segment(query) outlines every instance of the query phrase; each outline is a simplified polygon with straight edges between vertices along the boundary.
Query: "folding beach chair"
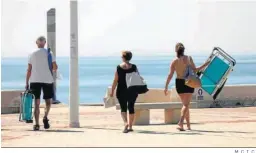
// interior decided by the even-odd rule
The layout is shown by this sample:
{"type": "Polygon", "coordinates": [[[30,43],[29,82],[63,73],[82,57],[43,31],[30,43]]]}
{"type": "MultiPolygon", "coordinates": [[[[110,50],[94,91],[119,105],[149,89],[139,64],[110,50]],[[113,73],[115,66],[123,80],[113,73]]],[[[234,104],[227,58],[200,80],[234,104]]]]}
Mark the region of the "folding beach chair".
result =
{"type": "Polygon", "coordinates": [[[19,121],[22,121],[28,123],[33,123],[33,117],[32,112],[33,100],[35,100],[35,98],[33,94],[32,94],[30,90],[26,90],[25,92],[21,93],[21,97],[20,110],[19,121]]]}
{"type": "Polygon", "coordinates": [[[202,89],[206,92],[213,97],[214,101],[216,99],[224,86],[227,80],[227,78],[229,74],[233,69],[236,63],[235,59],[233,58],[220,48],[218,47],[214,47],[213,51],[209,58],[207,59],[212,62],[201,72],[200,77],[202,85],[202,89]]]}

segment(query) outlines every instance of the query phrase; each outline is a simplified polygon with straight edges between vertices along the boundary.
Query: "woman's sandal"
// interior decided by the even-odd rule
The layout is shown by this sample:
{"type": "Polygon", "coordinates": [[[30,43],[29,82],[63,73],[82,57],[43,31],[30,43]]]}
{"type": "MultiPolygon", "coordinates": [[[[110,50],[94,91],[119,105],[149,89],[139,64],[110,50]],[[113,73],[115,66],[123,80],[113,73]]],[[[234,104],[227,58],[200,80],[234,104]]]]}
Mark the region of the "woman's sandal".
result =
{"type": "Polygon", "coordinates": [[[33,128],[34,131],[39,131],[40,130],[40,126],[38,125],[34,125],[33,128]]]}
{"type": "Polygon", "coordinates": [[[185,131],[185,129],[180,127],[178,127],[176,128],[180,131],[185,131]]]}
{"type": "Polygon", "coordinates": [[[180,131],[185,131],[184,128],[180,127],[184,124],[178,124],[177,130],[178,129],[180,131]]]}
{"type": "Polygon", "coordinates": [[[127,127],[126,125],[123,131],[123,133],[128,133],[129,132],[128,128],[128,124],[127,127]]]}
{"type": "Polygon", "coordinates": [[[131,129],[128,129],[128,132],[133,132],[135,130],[131,129]]]}

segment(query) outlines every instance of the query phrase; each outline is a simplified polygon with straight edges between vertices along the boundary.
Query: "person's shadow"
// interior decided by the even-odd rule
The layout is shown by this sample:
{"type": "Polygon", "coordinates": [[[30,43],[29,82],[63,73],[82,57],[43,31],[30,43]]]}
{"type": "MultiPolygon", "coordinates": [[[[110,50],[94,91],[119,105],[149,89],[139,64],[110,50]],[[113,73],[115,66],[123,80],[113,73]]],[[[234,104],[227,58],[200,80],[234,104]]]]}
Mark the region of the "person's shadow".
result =
{"type": "MultiPolygon", "coordinates": [[[[145,134],[150,134],[157,135],[161,134],[166,135],[174,135],[178,134],[185,135],[202,135],[201,133],[197,132],[190,131],[176,132],[162,132],[158,131],[142,130],[135,130],[132,132],[130,133],[145,134]]],[[[81,128],[92,129],[108,130],[115,131],[121,131],[121,129],[114,128],[98,127],[88,126],[83,127],[81,128]]]]}
{"type": "Polygon", "coordinates": [[[71,130],[67,130],[55,129],[51,129],[49,130],[42,130],[36,131],[32,130],[28,130],[26,131],[40,132],[50,132],[63,133],[84,133],[84,131],[79,131],[71,130]]]}

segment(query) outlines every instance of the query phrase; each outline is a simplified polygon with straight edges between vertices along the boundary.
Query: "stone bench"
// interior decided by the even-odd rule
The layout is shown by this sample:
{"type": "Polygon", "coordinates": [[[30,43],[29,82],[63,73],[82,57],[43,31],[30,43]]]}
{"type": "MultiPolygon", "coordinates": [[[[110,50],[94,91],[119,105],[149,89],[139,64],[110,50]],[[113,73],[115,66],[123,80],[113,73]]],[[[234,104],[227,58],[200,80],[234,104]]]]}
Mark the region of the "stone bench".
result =
{"type": "Polygon", "coordinates": [[[1,114],[6,114],[19,113],[20,107],[21,96],[21,92],[25,91],[23,90],[2,90],[1,93],[1,114]]]}
{"type": "MultiPolygon", "coordinates": [[[[150,124],[150,109],[164,109],[164,120],[166,124],[174,124],[178,123],[180,116],[180,112],[182,105],[182,104],[179,98],[175,96],[175,97],[172,98],[172,92],[173,90],[168,91],[168,95],[166,96],[165,97],[164,90],[165,89],[154,88],[150,88],[148,92],[145,94],[140,94],[136,100],[135,107],[135,119],[134,124],[137,125],[146,125],[150,124]]],[[[107,92],[106,90],[105,98],[110,96],[111,91],[111,87],[108,87],[107,92]]],[[[196,102],[192,102],[190,106],[190,108],[197,108],[197,104],[196,102]]],[[[118,103],[118,100],[115,98],[116,104],[116,109],[120,111],[120,107],[118,103]]],[[[116,96],[114,93],[114,97],[117,97],[116,96]]]]}
{"type": "MultiPolygon", "coordinates": [[[[135,117],[134,124],[137,125],[149,125],[150,123],[150,109],[164,109],[164,123],[167,124],[177,124],[179,121],[181,113],[182,103],[180,102],[155,102],[153,103],[136,103],[135,106],[135,117]]],[[[196,102],[191,102],[190,107],[191,108],[197,108],[197,106],[196,102]]],[[[120,110],[120,106],[118,103],[116,106],[117,111],[118,110],[120,110]]]]}

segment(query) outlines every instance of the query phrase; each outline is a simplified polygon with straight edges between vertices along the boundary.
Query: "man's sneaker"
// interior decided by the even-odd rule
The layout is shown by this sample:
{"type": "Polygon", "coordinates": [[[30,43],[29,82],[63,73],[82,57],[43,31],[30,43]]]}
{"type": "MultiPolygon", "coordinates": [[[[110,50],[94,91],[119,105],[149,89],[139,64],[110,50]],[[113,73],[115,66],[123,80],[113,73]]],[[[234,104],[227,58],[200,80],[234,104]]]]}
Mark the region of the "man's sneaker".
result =
{"type": "Polygon", "coordinates": [[[40,126],[38,125],[34,125],[33,128],[34,131],[39,131],[40,130],[40,126]]]}
{"type": "Polygon", "coordinates": [[[47,117],[44,117],[43,121],[44,125],[45,130],[46,129],[49,129],[50,127],[49,121],[47,117]]]}

